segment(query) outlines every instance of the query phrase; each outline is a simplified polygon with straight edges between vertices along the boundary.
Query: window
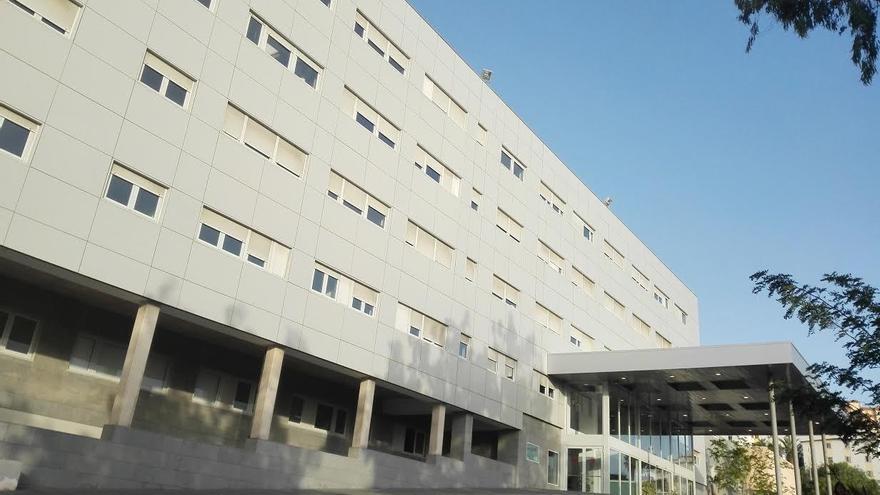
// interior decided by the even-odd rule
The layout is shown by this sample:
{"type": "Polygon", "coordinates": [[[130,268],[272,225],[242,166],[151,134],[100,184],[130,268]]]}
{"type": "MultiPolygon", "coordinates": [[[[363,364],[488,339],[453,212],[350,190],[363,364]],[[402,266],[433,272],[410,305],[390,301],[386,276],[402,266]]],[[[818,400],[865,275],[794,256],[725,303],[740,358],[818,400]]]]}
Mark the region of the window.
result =
{"type": "Polygon", "coordinates": [[[503,373],[504,377],[510,380],[515,380],[516,364],[516,360],[490,347],[487,349],[487,369],[493,373],[499,373],[499,371],[503,373]]]}
{"type": "Polygon", "coordinates": [[[11,3],[29,15],[40,21],[45,25],[64,35],[68,35],[72,29],[76,20],[80,10],[80,6],[68,0],[10,0],[11,3]]]}
{"type": "Polygon", "coordinates": [[[320,0],[325,6],[330,7],[331,5],[331,0],[320,0]]]}
{"type": "Polygon", "coordinates": [[[539,240],[538,245],[538,250],[537,254],[538,258],[549,266],[558,273],[562,274],[563,272],[564,259],[557,253],[548,246],[539,240]]]}
{"type": "Polygon", "coordinates": [[[560,333],[562,326],[562,318],[539,303],[536,303],[535,308],[535,319],[538,324],[556,333],[560,333]]]}
{"type": "Polygon", "coordinates": [[[424,172],[428,177],[436,182],[449,192],[455,196],[459,196],[460,186],[460,177],[420,146],[417,147],[417,155],[414,163],[416,168],[424,172]]]}
{"type": "Polygon", "coordinates": [[[492,292],[496,297],[513,307],[517,306],[519,294],[519,291],[496,275],[493,278],[493,288],[492,292]]]}
{"type": "Polygon", "coordinates": [[[479,207],[482,202],[482,193],[475,188],[472,188],[472,196],[470,206],[472,210],[477,211],[479,210],[479,207]]]}
{"type": "Polygon", "coordinates": [[[487,142],[488,138],[488,132],[486,128],[481,124],[477,124],[476,140],[481,146],[485,146],[487,142]]]}
{"type": "Polygon", "coordinates": [[[539,196],[552,210],[561,215],[564,215],[564,210],[565,202],[557,195],[542,181],[539,184],[539,196]]]}
{"type": "Polygon", "coordinates": [[[210,10],[212,6],[212,0],[195,0],[210,10]]]}
{"type": "Polygon", "coordinates": [[[4,106],[0,105],[0,150],[10,153],[18,158],[27,159],[30,153],[36,133],[40,127],[37,123],[15,112],[4,106]]]}
{"type": "Polygon", "coordinates": [[[591,226],[581,217],[575,212],[573,216],[575,227],[587,241],[593,242],[595,234],[595,229],[591,226]]]}
{"type": "Polygon", "coordinates": [[[417,251],[447,268],[451,268],[454,254],[454,249],[411,221],[407,223],[406,243],[414,247],[417,251]]]}
{"type": "Polygon", "coordinates": [[[282,65],[293,71],[294,75],[301,79],[311,87],[316,88],[319,75],[321,69],[319,65],[307,56],[292,43],[283,37],[252,13],[247,30],[247,38],[268,54],[282,65]]]}
{"type": "Polygon", "coordinates": [[[395,327],[400,330],[414,337],[422,339],[439,347],[445,347],[446,335],[447,326],[432,318],[404,304],[398,303],[395,327]]]}
{"type": "Polygon", "coordinates": [[[539,446],[536,445],[529,442],[526,446],[526,460],[535,463],[539,463],[539,446]]]}
{"type": "Polygon", "coordinates": [[[535,387],[539,394],[544,395],[551,399],[555,399],[555,388],[547,376],[534,369],[535,383],[535,387]]]}
{"type": "Polygon", "coordinates": [[[688,318],[688,314],[680,307],[676,304],[676,308],[679,314],[682,325],[687,325],[688,318]]]}
{"type": "Polygon", "coordinates": [[[592,279],[588,277],[581,271],[577,268],[573,266],[572,269],[572,282],[575,286],[580,288],[592,297],[595,287],[595,283],[592,279]]]}
{"type": "Polygon", "coordinates": [[[253,412],[256,391],[256,387],[253,382],[220,372],[201,368],[196,379],[193,395],[193,401],[215,407],[234,410],[248,414],[253,412]]]}
{"type": "Polygon", "coordinates": [[[126,345],[119,343],[113,342],[87,334],[78,334],[73,348],[69,365],[71,370],[112,378],[120,378],[126,354],[126,345]]]}
{"type": "Polygon", "coordinates": [[[514,174],[521,182],[524,178],[524,172],[525,168],[522,163],[504,148],[502,148],[500,161],[503,166],[514,174]]]}
{"type": "Polygon", "coordinates": [[[260,123],[234,106],[230,104],[227,107],[224,126],[225,133],[264,157],[271,160],[296,176],[302,178],[305,172],[307,156],[305,152],[276,133],[260,123]]]}
{"type": "Polygon", "coordinates": [[[673,344],[669,340],[659,333],[655,331],[655,340],[658,348],[665,349],[671,348],[673,344]]]}
{"type": "Polygon", "coordinates": [[[579,350],[590,351],[594,350],[595,339],[582,331],[573,325],[571,326],[570,343],[579,350]]]}
{"type": "Polygon", "coordinates": [[[418,455],[425,455],[426,441],[426,436],[425,432],[408,427],[405,431],[403,450],[406,453],[418,455]]]}
{"type": "Polygon", "coordinates": [[[522,235],[522,226],[502,209],[498,207],[496,223],[497,227],[510,236],[515,241],[520,242],[522,235]]]}
{"type": "Polygon", "coordinates": [[[334,411],[333,407],[325,404],[317,404],[316,413],[314,426],[319,429],[329,431],[333,423],[333,415],[334,411]]]}
{"type": "Polygon", "coordinates": [[[258,267],[283,277],[286,271],[290,249],[262,235],[207,208],[203,208],[198,239],[234,256],[239,257],[258,267]]]}
{"type": "Polygon", "coordinates": [[[328,196],[339,203],[378,226],[384,228],[386,219],[389,212],[389,207],[356,185],[344,178],[334,171],[331,170],[328,192],[328,196]]]}
{"type": "Polygon", "coordinates": [[[400,132],[399,128],[386,119],[373,108],[357,96],[346,87],[343,110],[347,112],[354,120],[371,133],[375,135],[378,139],[391,148],[396,150],[396,144],[399,139],[400,132]]]}
{"type": "Polygon", "coordinates": [[[664,292],[655,286],[653,294],[654,300],[664,308],[667,309],[669,308],[669,299],[664,292]]]}
{"type": "MultiPolygon", "coordinates": [[[[406,68],[410,59],[393,43],[368,20],[364,17],[362,13],[358,10],[356,14],[354,29],[355,34],[361,38],[380,56],[384,59],[396,70],[401,74],[405,74],[406,68]]],[[[328,5],[330,0],[326,0],[328,5]]]]}
{"type": "Polygon", "coordinates": [[[638,287],[647,292],[650,283],[648,277],[643,274],[635,265],[631,265],[632,271],[631,279],[632,279],[638,287]]]}
{"type": "Polygon", "coordinates": [[[3,310],[0,310],[0,348],[6,351],[14,354],[28,357],[32,356],[35,348],[38,326],[37,320],[3,310]]]}
{"type": "Polygon", "coordinates": [[[148,357],[144,374],[141,385],[141,389],[152,392],[165,392],[168,388],[167,383],[170,367],[170,363],[168,358],[159,354],[150,353],[148,357]]]}
{"type": "Polygon", "coordinates": [[[423,85],[423,93],[431,100],[445,113],[450,116],[455,123],[460,127],[464,129],[466,126],[466,116],[467,112],[453,99],[429,77],[426,74],[423,85]]]}
{"type": "Polygon", "coordinates": [[[547,483],[551,485],[559,485],[559,453],[548,449],[547,477],[547,483]]]}
{"type": "Polygon", "coordinates": [[[641,318],[634,313],[632,315],[632,328],[644,336],[649,336],[651,332],[651,326],[641,318]]]}
{"type": "Polygon", "coordinates": [[[605,308],[617,317],[622,320],[624,319],[625,315],[625,306],[615,298],[607,292],[604,292],[603,304],[605,308]]]}
{"type": "Polygon", "coordinates": [[[151,218],[158,218],[160,211],[160,204],[167,189],[115,163],[112,168],[106,191],[105,197],[127,208],[151,218]]]}
{"type": "Polygon", "coordinates": [[[460,337],[458,352],[459,357],[465,359],[469,359],[471,341],[471,337],[467,335],[462,333],[460,337]]]}
{"type": "Polygon", "coordinates": [[[186,108],[194,83],[193,79],[189,77],[148,51],[145,56],[140,81],[179,106],[186,108]]]}
{"type": "Polygon", "coordinates": [[[316,263],[312,283],[312,290],[343,304],[350,304],[350,307],[368,316],[374,317],[378,298],[378,292],[323,265],[316,263]]]}
{"type": "Polygon", "coordinates": [[[477,265],[475,261],[470,258],[466,258],[465,276],[466,280],[473,282],[476,276],[477,265]]]}
{"type": "Polygon", "coordinates": [[[622,269],[624,266],[624,255],[610,243],[605,239],[603,247],[603,252],[604,256],[615,264],[622,269]]]}

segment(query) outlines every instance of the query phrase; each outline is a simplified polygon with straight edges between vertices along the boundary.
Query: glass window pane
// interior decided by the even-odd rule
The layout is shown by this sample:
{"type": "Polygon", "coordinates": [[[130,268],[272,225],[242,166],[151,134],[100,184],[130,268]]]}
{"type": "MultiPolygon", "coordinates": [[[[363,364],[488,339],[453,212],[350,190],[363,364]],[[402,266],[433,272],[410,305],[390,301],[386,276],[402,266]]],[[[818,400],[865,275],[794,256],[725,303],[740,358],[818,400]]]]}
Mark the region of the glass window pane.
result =
{"type": "Polygon", "coordinates": [[[96,372],[119,377],[121,374],[126,352],[125,346],[107,343],[103,343],[98,345],[97,355],[95,359],[94,368],[96,372]]]}
{"type": "Polygon", "coordinates": [[[358,23],[356,21],[354,28],[354,32],[359,36],[363,37],[364,33],[364,27],[358,23]]]}
{"type": "Polygon", "coordinates": [[[324,278],[325,274],[321,271],[316,269],[313,276],[312,289],[318,292],[322,292],[324,278]]]}
{"type": "Polygon", "coordinates": [[[375,124],[363,115],[359,111],[356,116],[356,121],[372,133],[375,129],[375,124]]]}
{"type": "MultiPolygon", "coordinates": [[[[8,350],[25,354],[29,352],[34,338],[37,322],[28,318],[15,316],[6,346],[8,350]]],[[[0,327],[1,332],[3,327],[0,327]]]]}
{"type": "Polygon", "coordinates": [[[302,420],[304,406],[304,402],[302,398],[298,397],[293,397],[291,403],[291,407],[289,416],[289,420],[296,423],[300,423],[302,420]]]}
{"type": "Polygon", "coordinates": [[[280,63],[286,67],[290,61],[291,51],[278,41],[271,36],[268,36],[267,42],[266,51],[280,63]]]}
{"type": "Polygon", "coordinates": [[[242,248],[242,241],[235,238],[227,234],[224,238],[223,242],[222,249],[228,252],[237,256],[240,255],[242,248]]]}
{"type": "Polygon", "coordinates": [[[384,50],[377,45],[373,40],[368,40],[368,42],[369,46],[375,50],[379,55],[384,56],[384,50]]]}
{"type": "Polygon", "coordinates": [[[201,400],[212,403],[216,400],[219,388],[219,376],[213,373],[202,371],[198,375],[194,391],[194,397],[201,400]]]}
{"type": "Polygon", "coordinates": [[[294,74],[302,79],[313,88],[316,87],[318,72],[312,67],[300,58],[297,58],[296,65],[295,64],[294,74]]]}
{"type": "Polygon", "coordinates": [[[347,415],[345,411],[341,410],[337,410],[337,414],[336,418],[334,432],[341,434],[345,434],[346,429],[346,425],[347,415]]]}
{"type": "Polygon", "coordinates": [[[205,224],[202,224],[199,235],[199,239],[204,241],[215,246],[218,244],[220,233],[218,230],[205,224]]]}
{"type": "Polygon", "coordinates": [[[135,210],[153,218],[156,213],[159,200],[159,196],[151,192],[144,189],[140,189],[137,196],[134,207],[135,210]]]}
{"type": "Polygon", "coordinates": [[[389,62],[392,66],[392,67],[396,69],[399,73],[404,74],[405,70],[404,67],[393,58],[389,56],[389,62]]]}
{"type": "Polygon", "coordinates": [[[506,168],[510,169],[511,165],[511,157],[504,152],[502,152],[501,157],[501,162],[506,168]]]}
{"type": "Polygon", "coordinates": [[[165,94],[167,98],[183,107],[186,99],[187,92],[184,88],[174,82],[169,80],[167,89],[165,94]]]}
{"type": "Polygon", "coordinates": [[[439,172],[438,172],[430,166],[426,166],[426,173],[430,178],[439,183],[441,177],[439,172]]]}
{"type": "Polygon", "coordinates": [[[265,261],[251,254],[248,254],[247,260],[251,263],[257,266],[261,267],[265,267],[265,261]]]}
{"type": "Polygon", "coordinates": [[[327,285],[325,290],[325,294],[330,297],[334,299],[336,298],[337,287],[338,283],[338,279],[332,276],[328,276],[327,285]]]}
{"type": "Polygon", "coordinates": [[[318,404],[317,410],[316,412],[315,427],[321,429],[329,431],[332,423],[333,409],[331,406],[326,405],[322,404],[318,404]]]}
{"type": "Polygon", "coordinates": [[[254,44],[259,44],[259,40],[262,28],[262,24],[255,18],[252,17],[250,20],[247,31],[247,38],[251,40],[254,44]]]}
{"type": "Polygon", "coordinates": [[[211,0],[196,0],[200,3],[207,8],[210,8],[211,2],[211,0]]]}
{"type": "Polygon", "coordinates": [[[251,392],[251,384],[240,380],[237,385],[233,405],[234,408],[242,410],[246,410],[249,408],[251,392]]]}
{"type": "Polygon", "coordinates": [[[26,128],[15,123],[6,118],[0,126],[0,148],[19,157],[23,156],[24,151],[30,131],[26,128]]]}
{"type": "Polygon", "coordinates": [[[112,175],[106,196],[111,199],[123,205],[128,205],[133,185],[129,182],[115,175],[112,175]]]}
{"type": "Polygon", "coordinates": [[[381,213],[372,207],[368,207],[367,219],[379,226],[384,228],[385,215],[381,213]]]}
{"type": "Polygon", "coordinates": [[[163,75],[149,66],[145,64],[143,70],[141,77],[141,81],[149,87],[156,91],[160,91],[161,86],[163,78],[163,75]]]}
{"type": "Polygon", "coordinates": [[[380,140],[390,147],[395,149],[395,142],[389,137],[385,134],[381,132],[379,132],[378,136],[380,140]]]}

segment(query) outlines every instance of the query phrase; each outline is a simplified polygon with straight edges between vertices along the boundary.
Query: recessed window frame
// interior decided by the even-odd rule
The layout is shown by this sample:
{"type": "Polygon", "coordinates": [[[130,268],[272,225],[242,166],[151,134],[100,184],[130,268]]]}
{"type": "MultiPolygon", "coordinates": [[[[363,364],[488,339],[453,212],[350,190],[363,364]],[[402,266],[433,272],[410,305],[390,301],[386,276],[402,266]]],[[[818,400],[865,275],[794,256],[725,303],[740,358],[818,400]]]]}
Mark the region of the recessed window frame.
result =
{"type": "Polygon", "coordinates": [[[518,304],[520,291],[516,288],[497,275],[493,275],[493,285],[492,294],[497,298],[503,301],[511,307],[516,308],[518,304]]]}
{"type": "Polygon", "coordinates": [[[556,388],[547,375],[537,370],[533,370],[535,379],[535,390],[541,395],[543,395],[551,400],[555,400],[556,396],[556,388]]]}
{"type": "Polygon", "coordinates": [[[605,238],[603,245],[603,255],[610,261],[615,264],[619,268],[623,270],[626,258],[623,253],[612,244],[605,238]]]}
{"type": "Polygon", "coordinates": [[[557,214],[564,216],[566,202],[559,197],[544,181],[539,181],[539,198],[557,214]]]}
{"type": "Polygon", "coordinates": [[[446,344],[446,338],[448,330],[447,325],[404,303],[398,302],[395,324],[395,328],[416,339],[423,340],[440,348],[444,348],[446,344]]]}
{"type": "Polygon", "coordinates": [[[547,329],[557,334],[561,333],[563,321],[562,317],[542,304],[537,302],[535,304],[535,312],[534,319],[538,325],[547,329]]]}
{"type": "Polygon", "coordinates": [[[665,349],[672,348],[673,346],[672,342],[667,338],[659,332],[655,331],[654,334],[654,338],[658,348],[665,349]]]}
{"type": "Polygon", "coordinates": [[[467,117],[468,113],[466,109],[431,77],[426,73],[423,82],[423,94],[437,106],[442,111],[450,117],[460,128],[465,129],[467,125],[467,117]]]}
{"type": "Polygon", "coordinates": [[[610,293],[605,290],[603,298],[603,306],[610,312],[619,319],[623,321],[626,315],[626,306],[610,293]]]}
{"type": "Polygon", "coordinates": [[[472,340],[471,336],[461,333],[459,338],[458,357],[466,360],[470,359],[472,340]]]}
{"type": "Polygon", "coordinates": [[[312,277],[310,289],[317,293],[368,317],[372,318],[377,316],[379,297],[378,291],[320,262],[316,262],[312,277]],[[315,287],[318,285],[319,273],[321,280],[320,289],[315,287]],[[331,285],[330,279],[336,279],[331,285]],[[329,286],[333,285],[332,294],[329,286]]]}
{"type": "Polygon", "coordinates": [[[300,179],[304,179],[310,155],[300,147],[288,140],[235,105],[230,102],[227,107],[223,129],[224,133],[259,155],[273,162],[277,165],[300,179]],[[272,141],[271,150],[261,147],[270,140],[272,141]]]}
{"type": "Polygon", "coordinates": [[[0,351],[5,355],[27,360],[33,360],[40,334],[41,324],[41,320],[31,315],[8,309],[4,307],[0,307],[0,313],[5,314],[6,318],[0,327],[0,351]],[[9,341],[18,319],[31,321],[34,324],[28,347],[27,352],[22,352],[15,350],[9,348],[9,341]]]}
{"type": "Polygon", "coordinates": [[[427,177],[440,185],[447,191],[457,198],[460,194],[461,182],[461,177],[419,144],[417,147],[417,155],[414,164],[416,168],[424,173],[427,177]]]}
{"type": "Polygon", "coordinates": [[[114,161],[104,191],[104,199],[115,205],[155,221],[159,221],[164,208],[165,198],[168,188],[147,178],[140,174],[114,161]],[[131,184],[128,200],[125,204],[110,196],[111,192],[111,187],[114,181],[114,177],[118,178],[125,182],[131,184]],[[154,212],[151,216],[137,208],[138,200],[142,191],[157,196],[157,204],[154,212]]]}
{"type": "Polygon", "coordinates": [[[452,269],[454,263],[455,253],[455,248],[438,238],[433,234],[411,220],[409,220],[407,226],[406,237],[405,242],[420,253],[444,267],[448,269],[452,269]]]}
{"type": "Polygon", "coordinates": [[[348,113],[351,118],[387,146],[396,151],[398,150],[401,136],[401,129],[371,105],[366,102],[347,86],[345,88],[343,105],[342,110],[348,113]]]}
{"type": "Polygon", "coordinates": [[[45,12],[39,12],[41,6],[45,7],[47,2],[35,2],[31,0],[10,0],[10,2],[22,12],[39,21],[45,26],[62,35],[69,38],[74,30],[81,15],[83,9],[79,3],[68,0],[55,1],[55,4],[61,4],[61,8],[56,11],[51,13],[45,12]]]}
{"type": "Polygon", "coordinates": [[[477,267],[477,262],[468,256],[466,259],[465,272],[465,279],[471,282],[475,282],[477,267]]]}
{"type": "Polygon", "coordinates": [[[537,445],[527,441],[525,452],[525,458],[527,462],[531,462],[533,463],[540,464],[540,447],[537,445]]]}
{"type": "Polygon", "coordinates": [[[651,285],[650,283],[650,279],[638,268],[633,264],[631,264],[631,277],[636,286],[646,292],[650,289],[647,288],[651,285]]]}
{"type": "Polygon", "coordinates": [[[594,297],[594,292],[596,288],[596,283],[592,278],[588,276],[581,270],[575,266],[572,266],[572,270],[571,274],[572,278],[572,284],[582,289],[589,297],[594,297]]]}
{"type": "Polygon", "coordinates": [[[636,314],[632,313],[631,325],[634,330],[644,337],[650,336],[652,328],[650,324],[636,314]]]}
{"type": "Polygon", "coordinates": [[[585,238],[589,242],[594,242],[596,234],[596,230],[585,220],[576,212],[572,212],[574,213],[573,217],[575,226],[580,231],[580,235],[585,238]]]}
{"type": "Polygon", "coordinates": [[[502,146],[501,151],[501,156],[500,161],[501,165],[513,174],[515,178],[519,179],[520,181],[524,181],[524,175],[527,168],[514,154],[509,151],[506,147],[502,146]]]}
{"type": "Polygon", "coordinates": [[[354,34],[363,40],[370,48],[387,62],[394,69],[403,76],[407,75],[408,70],[410,63],[410,59],[397,44],[392,41],[388,36],[363,14],[361,10],[357,8],[355,19],[354,34]]]}
{"type": "Polygon", "coordinates": [[[503,209],[499,207],[496,214],[496,226],[505,233],[512,239],[517,242],[521,242],[523,231],[523,226],[503,209]]]}
{"type": "Polygon", "coordinates": [[[16,127],[13,128],[22,128],[28,133],[22,146],[22,151],[20,155],[4,148],[0,148],[0,154],[6,154],[22,161],[28,161],[33,151],[37,137],[42,126],[39,122],[24,115],[0,103],[0,136],[2,136],[3,128],[8,122],[16,127]]]}
{"type": "Polygon", "coordinates": [[[291,249],[284,245],[207,207],[203,207],[198,229],[195,237],[201,243],[217,249],[226,254],[246,261],[253,266],[283,278],[286,273],[291,249]],[[241,243],[239,253],[233,253],[225,248],[227,236],[241,243]],[[216,243],[209,242],[203,235],[205,226],[220,233],[216,243]]]}
{"type": "Polygon", "coordinates": [[[680,320],[682,325],[687,325],[688,321],[688,313],[677,304],[674,305],[677,309],[679,313],[680,320]]]}
{"type": "Polygon", "coordinates": [[[192,98],[193,90],[195,83],[195,79],[184,73],[151,51],[146,51],[139,79],[141,83],[165,98],[167,100],[184,109],[188,109],[192,98]],[[159,88],[152,87],[145,79],[148,68],[160,76],[159,88]],[[183,102],[178,102],[169,95],[169,90],[173,88],[172,84],[184,91],[184,95],[183,102]]]}
{"type": "Polygon", "coordinates": [[[669,309],[669,304],[670,300],[668,296],[659,288],[655,285],[653,289],[653,297],[654,301],[661,305],[665,309],[669,309]]]}
{"type": "Polygon", "coordinates": [[[252,10],[250,14],[246,37],[259,48],[286,68],[300,80],[316,91],[320,89],[324,68],[295,44],[281,34],[252,10]],[[287,62],[283,62],[270,53],[270,38],[276,43],[288,51],[287,62]],[[300,62],[315,72],[313,84],[299,72],[299,66],[300,62]],[[258,23],[260,27],[256,35],[257,39],[255,41],[253,30],[258,23]]]}
{"type": "Polygon", "coordinates": [[[68,364],[68,371],[94,377],[117,382],[119,381],[123,370],[125,357],[127,352],[127,345],[122,342],[114,341],[86,332],[81,332],[77,334],[68,364]],[[98,369],[102,354],[117,353],[119,365],[118,374],[104,371],[98,369]],[[78,351],[82,350],[82,346],[88,343],[84,341],[91,341],[91,347],[87,356],[76,355],[78,351]]]}
{"type": "Polygon", "coordinates": [[[570,327],[570,335],[569,342],[578,349],[584,351],[591,351],[595,349],[596,342],[595,338],[585,332],[573,324],[570,327]]]}
{"type": "Polygon", "coordinates": [[[384,230],[390,210],[389,206],[343,176],[331,168],[328,189],[328,197],[375,225],[384,230]]]}
{"type": "Polygon", "coordinates": [[[538,240],[537,258],[546,264],[552,269],[561,275],[564,271],[565,261],[563,257],[541,240],[538,240]]]}
{"type": "Polygon", "coordinates": [[[516,381],[516,372],[517,360],[494,348],[488,346],[487,351],[487,370],[495,374],[499,374],[505,378],[512,381],[516,381]]]}
{"type": "Polygon", "coordinates": [[[199,370],[191,398],[192,403],[204,405],[219,409],[234,411],[241,413],[248,416],[253,414],[255,406],[257,384],[254,381],[236,376],[229,373],[202,366],[199,370]],[[200,397],[197,394],[198,385],[204,375],[214,375],[217,379],[217,386],[212,399],[200,397]],[[238,389],[240,384],[245,384],[249,386],[248,396],[248,403],[243,407],[240,406],[241,401],[237,400],[238,389]],[[225,400],[227,395],[224,392],[232,391],[231,400],[225,400]]]}

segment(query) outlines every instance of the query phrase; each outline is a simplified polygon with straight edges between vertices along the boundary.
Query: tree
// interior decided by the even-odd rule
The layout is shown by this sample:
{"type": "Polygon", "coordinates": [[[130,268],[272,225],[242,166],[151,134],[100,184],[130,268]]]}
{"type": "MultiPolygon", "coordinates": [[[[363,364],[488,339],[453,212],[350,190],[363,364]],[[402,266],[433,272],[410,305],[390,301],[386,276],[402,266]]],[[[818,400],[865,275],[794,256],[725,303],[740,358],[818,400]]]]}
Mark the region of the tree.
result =
{"type": "MultiPolygon", "coordinates": [[[[866,472],[846,463],[833,463],[830,467],[832,486],[836,486],[840,482],[852,495],[880,495],[880,484],[868,476],[866,472]]],[[[820,494],[826,492],[825,473],[824,466],[818,469],[819,478],[820,494]]],[[[812,484],[807,477],[804,487],[810,490],[803,493],[812,493],[812,484]]]]}
{"type": "Polygon", "coordinates": [[[741,438],[728,439],[718,438],[711,440],[708,451],[713,461],[713,474],[710,480],[716,488],[736,493],[750,493],[758,495],[769,495],[775,493],[775,481],[771,474],[772,466],[772,452],[761,441],[751,441],[741,438]]]}
{"type": "Polygon", "coordinates": [[[825,429],[839,434],[842,440],[859,451],[874,457],[880,456],[880,423],[875,415],[869,414],[861,408],[852,407],[851,401],[845,394],[858,397],[866,397],[873,404],[880,404],[880,383],[870,378],[870,374],[880,369],[880,304],[876,288],[849,274],[830,273],[823,276],[819,286],[800,284],[787,274],[772,274],[765,270],[755,273],[750,277],[754,284],[753,293],[766,292],[768,297],[774,298],[784,307],[784,319],[796,318],[808,326],[808,336],[820,332],[829,332],[843,347],[848,362],[842,367],[825,362],[811,365],[808,371],[820,380],[812,389],[782,390],[781,399],[797,401],[801,414],[821,420],[825,429]]]}
{"type": "Polygon", "coordinates": [[[750,52],[760,31],[759,18],[763,13],[779,23],[787,31],[791,28],[800,38],[805,38],[813,31],[821,28],[841,35],[848,31],[852,37],[851,60],[861,71],[861,80],[864,85],[870,84],[876,72],[876,60],[880,45],[876,32],[878,12],[880,8],[880,0],[735,0],[735,4],[739,11],[739,20],[750,27],[750,33],[746,47],[746,52],[750,52]]]}

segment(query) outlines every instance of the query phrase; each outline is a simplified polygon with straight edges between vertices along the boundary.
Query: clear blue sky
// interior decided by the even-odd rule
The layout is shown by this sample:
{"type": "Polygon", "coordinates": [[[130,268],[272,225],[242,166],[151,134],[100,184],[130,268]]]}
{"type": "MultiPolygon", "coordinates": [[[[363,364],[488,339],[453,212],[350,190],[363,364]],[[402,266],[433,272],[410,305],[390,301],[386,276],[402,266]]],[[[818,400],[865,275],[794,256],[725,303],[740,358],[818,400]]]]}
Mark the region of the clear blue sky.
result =
{"type": "Polygon", "coordinates": [[[864,87],[849,57],[849,38],[818,32],[805,41],[767,21],[751,55],[744,52],[748,29],[737,20],[733,1],[621,2],[541,0],[409,0],[474,69],[492,68],[492,87],[599,197],[613,196],[616,214],[696,293],[700,301],[703,344],[793,340],[809,361],[837,361],[842,354],[831,338],[809,337],[800,323],[783,321],[778,303],[752,294],[748,275],[763,268],[790,273],[806,281],[817,281],[821,274],[833,270],[856,273],[875,285],[880,284],[880,159],[880,74],[873,87],[864,87]]]}

